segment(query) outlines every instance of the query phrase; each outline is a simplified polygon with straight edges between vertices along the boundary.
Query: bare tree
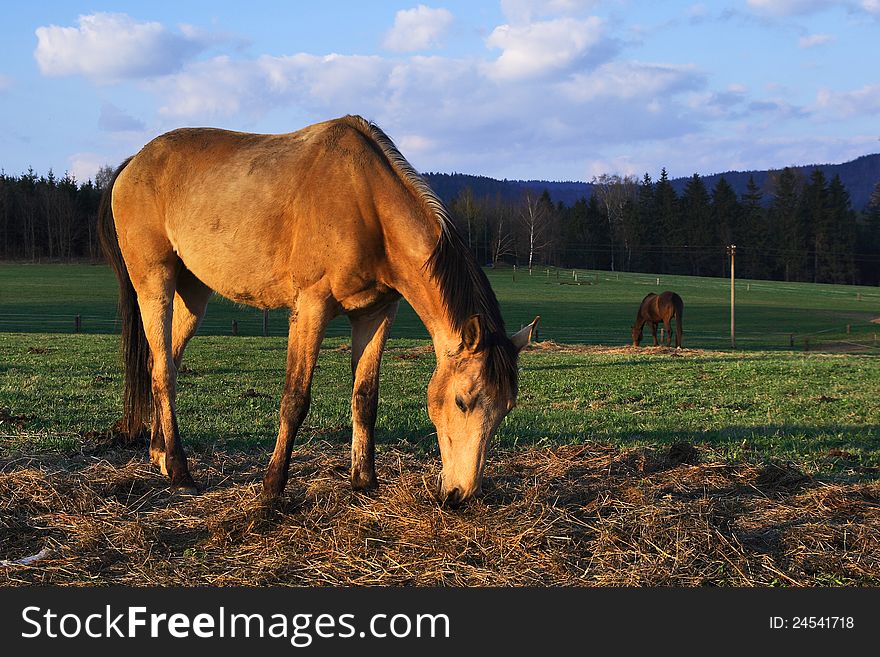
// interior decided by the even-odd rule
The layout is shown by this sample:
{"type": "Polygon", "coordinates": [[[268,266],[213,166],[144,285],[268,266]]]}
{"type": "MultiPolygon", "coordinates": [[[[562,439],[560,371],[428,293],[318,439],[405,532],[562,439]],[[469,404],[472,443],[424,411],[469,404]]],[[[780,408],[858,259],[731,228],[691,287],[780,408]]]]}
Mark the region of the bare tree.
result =
{"type": "Polygon", "coordinates": [[[109,186],[115,172],[113,167],[109,165],[102,165],[97,171],[95,175],[95,187],[100,191],[106,190],[109,186]]]}
{"type": "Polygon", "coordinates": [[[626,231],[622,230],[625,210],[627,203],[635,200],[638,187],[638,181],[636,177],[628,175],[622,177],[617,174],[603,174],[598,177],[594,176],[591,181],[595,194],[605,210],[609,226],[609,233],[611,241],[611,270],[615,271],[616,236],[621,235],[624,241],[624,247],[628,252],[629,246],[626,231]]]}
{"type": "Polygon", "coordinates": [[[536,255],[545,249],[550,244],[550,225],[552,220],[553,208],[548,192],[538,196],[530,191],[526,191],[519,208],[519,219],[525,231],[528,255],[528,267],[531,274],[536,255]]]}
{"type": "Polygon", "coordinates": [[[874,208],[880,208],[880,181],[878,181],[874,187],[871,194],[869,203],[869,207],[874,208]]]}
{"type": "Polygon", "coordinates": [[[490,208],[487,224],[492,224],[491,231],[491,259],[493,267],[497,266],[502,257],[513,254],[515,243],[514,235],[512,229],[512,207],[498,196],[490,208]]]}

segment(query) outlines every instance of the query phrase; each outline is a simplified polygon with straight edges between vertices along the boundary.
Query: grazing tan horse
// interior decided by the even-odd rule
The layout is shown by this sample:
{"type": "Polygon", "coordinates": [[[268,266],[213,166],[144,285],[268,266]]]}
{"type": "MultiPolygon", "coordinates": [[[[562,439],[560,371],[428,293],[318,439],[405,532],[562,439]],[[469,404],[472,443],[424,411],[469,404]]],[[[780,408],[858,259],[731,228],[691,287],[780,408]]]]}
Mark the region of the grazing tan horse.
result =
{"type": "Polygon", "coordinates": [[[666,346],[671,346],[671,320],[674,316],[676,323],[676,348],[681,347],[683,330],[682,324],[683,302],[679,295],[670,291],[665,291],[659,295],[652,293],[647,294],[640,305],[637,315],[636,322],[631,328],[632,344],[637,348],[642,337],[644,323],[651,322],[654,346],[658,346],[657,332],[658,324],[661,320],[664,324],[666,335],[666,346]]]}
{"type": "Polygon", "coordinates": [[[517,354],[527,344],[538,319],[508,339],[496,298],[485,276],[453,226],[441,202],[379,127],[357,116],[346,116],[287,134],[261,135],[210,129],[179,129],[158,137],[120,166],[102,201],[99,220],[102,246],[119,279],[125,377],[123,425],[134,436],[151,422],[150,456],[177,489],[196,492],[181,445],[175,411],[176,377],[186,345],[196,331],[213,291],[234,301],[259,308],[290,308],[287,366],[277,441],[262,486],[266,498],[277,498],[285,487],[293,442],[310,406],[313,370],[327,323],[344,312],[352,323],[352,407],[351,484],[356,489],[375,488],[374,437],[381,357],[401,296],[410,303],[432,336],[437,365],[428,387],[428,412],[436,427],[442,462],[438,499],[454,506],[479,491],[489,440],[517,399],[517,354]]]}

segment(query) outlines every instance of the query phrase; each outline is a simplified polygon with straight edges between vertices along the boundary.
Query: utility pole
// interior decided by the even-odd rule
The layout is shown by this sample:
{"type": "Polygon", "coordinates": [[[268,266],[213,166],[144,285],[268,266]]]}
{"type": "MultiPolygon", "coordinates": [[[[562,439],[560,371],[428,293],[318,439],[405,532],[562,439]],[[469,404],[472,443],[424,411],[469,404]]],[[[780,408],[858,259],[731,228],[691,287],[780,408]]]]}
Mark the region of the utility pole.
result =
{"type": "Polygon", "coordinates": [[[735,330],[735,261],[736,245],[729,245],[727,248],[727,252],[730,257],[730,330],[731,344],[732,348],[736,349],[735,330]]]}

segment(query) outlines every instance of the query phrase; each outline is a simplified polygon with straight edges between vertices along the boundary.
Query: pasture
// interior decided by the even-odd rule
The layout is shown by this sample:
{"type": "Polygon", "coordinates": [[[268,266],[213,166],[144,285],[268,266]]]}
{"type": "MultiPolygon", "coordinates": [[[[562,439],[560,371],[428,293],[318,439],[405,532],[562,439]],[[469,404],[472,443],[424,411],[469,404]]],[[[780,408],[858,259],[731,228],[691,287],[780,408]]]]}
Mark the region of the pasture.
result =
{"type": "MultiPolygon", "coordinates": [[[[647,293],[673,289],[684,298],[685,347],[709,349],[730,348],[729,279],[665,276],[646,274],[574,270],[536,269],[532,272],[504,268],[486,271],[500,301],[509,331],[518,328],[539,314],[543,317],[539,329],[541,338],[558,342],[621,346],[629,343],[629,331],[641,300],[647,293]]],[[[806,338],[809,350],[827,348],[880,353],[880,325],[871,321],[880,318],[880,289],[872,287],[742,280],[737,282],[736,326],[738,348],[749,350],[778,350],[803,349],[806,338]]],[[[0,332],[73,333],[76,315],[81,316],[81,331],[89,334],[119,331],[115,322],[117,286],[112,272],[105,265],[0,264],[0,332]]],[[[233,320],[237,321],[239,336],[262,335],[262,313],[217,297],[210,304],[199,335],[230,335],[233,320]]],[[[427,332],[410,308],[402,302],[391,337],[427,339],[427,332]]],[[[287,324],[285,311],[270,311],[269,336],[286,336],[287,324]]],[[[329,327],[328,336],[348,336],[349,328],[345,318],[336,318],[329,327]]]]}
{"type": "Polygon", "coordinates": [[[428,490],[440,468],[436,439],[425,408],[425,389],[433,367],[434,354],[411,310],[402,310],[383,362],[377,434],[378,492],[353,494],[347,482],[351,382],[345,321],[335,323],[317,364],[311,411],[297,439],[288,487],[280,506],[270,514],[258,504],[259,485],[276,435],[284,364],[283,313],[272,313],[269,338],[260,337],[260,313],[215,299],[203,329],[188,349],[179,380],[178,412],[183,438],[201,494],[195,498],[169,495],[165,479],[149,463],[145,449],[118,446],[111,426],[119,418],[121,386],[118,339],[112,331],[116,281],[100,266],[2,265],[0,274],[0,559],[14,560],[46,550],[45,558],[30,565],[0,566],[3,584],[268,585],[593,585],[880,586],[880,453],[880,360],[872,341],[880,298],[877,289],[745,281],[738,294],[739,351],[725,350],[729,286],[725,280],[663,277],[660,288],[679,291],[685,302],[685,350],[626,347],[638,300],[657,288],[654,276],[600,272],[565,273],[490,271],[510,330],[541,313],[540,341],[521,355],[519,405],[503,423],[491,447],[483,496],[457,512],[439,507],[428,490]],[[809,351],[790,347],[789,332],[814,336],[809,351]],[[82,334],[72,334],[74,313],[82,315],[82,334]],[[232,319],[239,322],[240,336],[227,336],[232,319]]]}

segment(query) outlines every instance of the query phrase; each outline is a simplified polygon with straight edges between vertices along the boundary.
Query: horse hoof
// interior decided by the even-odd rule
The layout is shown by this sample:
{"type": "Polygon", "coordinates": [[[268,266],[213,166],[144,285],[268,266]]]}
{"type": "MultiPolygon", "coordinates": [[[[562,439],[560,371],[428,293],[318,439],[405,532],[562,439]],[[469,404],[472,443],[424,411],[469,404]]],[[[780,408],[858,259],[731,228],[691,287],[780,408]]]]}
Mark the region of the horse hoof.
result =
{"type": "Polygon", "coordinates": [[[185,497],[191,497],[196,496],[200,493],[195,485],[180,485],[176,486],[171,486],[171,493],[176,496],[185,497]]]}
{"type": "Polygon", "coordinates": [[[364,492],[368,492],[376,490],[379,486],[378,481],[375,477],[369,478],[363,478],[352,476],[351,481],[351,486],[353,491],[364,492]]]}

